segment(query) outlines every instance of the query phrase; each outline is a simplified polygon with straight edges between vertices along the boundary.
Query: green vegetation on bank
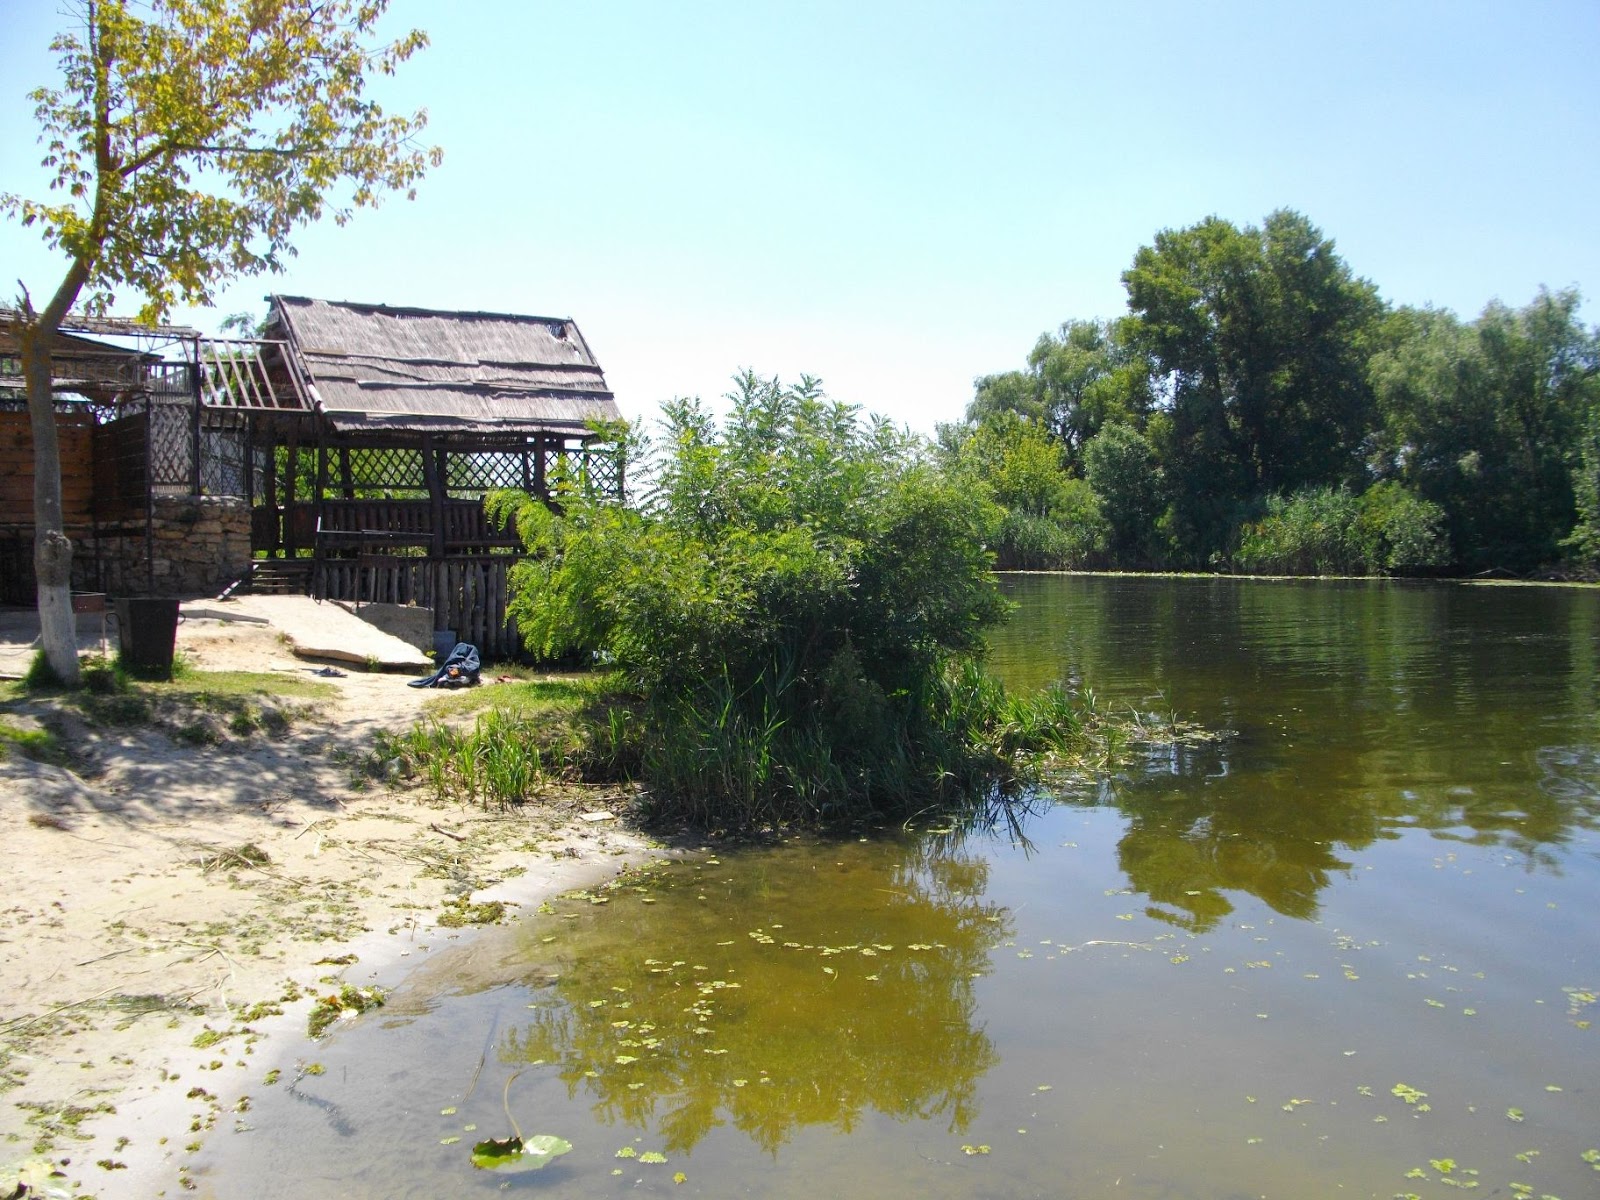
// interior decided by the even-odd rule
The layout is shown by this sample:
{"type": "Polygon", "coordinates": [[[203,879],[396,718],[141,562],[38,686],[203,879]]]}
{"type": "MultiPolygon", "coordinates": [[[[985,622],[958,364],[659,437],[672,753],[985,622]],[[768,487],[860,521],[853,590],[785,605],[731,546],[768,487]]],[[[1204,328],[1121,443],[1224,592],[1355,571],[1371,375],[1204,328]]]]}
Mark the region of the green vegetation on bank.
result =
{"type": "Polygon", "coordinates": [[[1114,320],[1072,320],[1037,341],[1024,368],[980,378],[964,423],[941,427],[938,441],[947,465],[986,491],[1005,511],[994,543],[1001,566],[1385,574],[1573,571],[1592,574],[1600,565],[1600,332],[1579,322],[1577,293],[1542,291],[1520,310],[1493,301],[1474,322],[1441,310],[1391,306],[1335,252],[1334,243],[1299,213],[1280,211],[1242,229],[1217,217],[1158,234],[1122,275],[1128,311],[1114,320]]]}
{"type": "MultiPolygon", "coordinates": [[[[903,814],[1014,781],[1043,757],[1089,753],[1105,720],[1080,696],[1057,690],[1035,698],[1011,698],[980,666],[985,634],[1005,613],[985,545],[1003,515],[983,490],[941,467],[918,438],[824,398],[814,379],[789,388],[745,373],[720,425],[697,401],[671,402],[655,449],[633,443],[630,479],[646,481],[637,503],[624,506],[570,486],[557,509],[511,491],[490,498],[491,513],[514,521],[530,555],[513,570],[511,612],[536,656],[585,659],[612,673],[616,692],[593,707],[585,732],[584,766],[643,780],[656,817],[743,828],[903,814]]],[[[492,741],[484,717],[475,735],[480,757],[492,741]]]]}
{"type": "MultiPolygon", "coordinates": [[[[170,681],[141,680],[126,673],[115,660],[87,654],[80,659],[79,688],[65,688],[55,679],[41,653],[25,679],[0,690],[0,719],[8,711],[24,715],[40,705],[72,710],[91,725],[106,727],[157,726],[179,741],[196,745],[217,744],[230,736],[247,737],[258,732],[280,737],[298,719],[338,693],[330,684],[279,673],[196,670],[178,658],[170,681]]],[[[31,757],[58,761],[49,741],[11,737],[31,757]]]]}

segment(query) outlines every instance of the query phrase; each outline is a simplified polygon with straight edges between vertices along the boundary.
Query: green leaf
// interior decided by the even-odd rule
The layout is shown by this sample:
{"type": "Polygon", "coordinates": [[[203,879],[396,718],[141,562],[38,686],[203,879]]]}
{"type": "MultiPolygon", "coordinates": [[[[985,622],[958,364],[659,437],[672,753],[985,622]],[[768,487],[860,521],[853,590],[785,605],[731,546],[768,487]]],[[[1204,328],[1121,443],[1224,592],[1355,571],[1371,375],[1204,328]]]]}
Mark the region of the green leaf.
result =
{"type": "Polygon", "coordinates": [[[501,1140],[489,1139],[474,1145],[471,1160],[474,1167],[508,1173],[525,1172],[541,1169],[556,1157],[568,1153],[572,1148],[571,1143],[562,1138],[551,1135],[535,1135],[525,1141],[517,1136],[501,1140]]]}

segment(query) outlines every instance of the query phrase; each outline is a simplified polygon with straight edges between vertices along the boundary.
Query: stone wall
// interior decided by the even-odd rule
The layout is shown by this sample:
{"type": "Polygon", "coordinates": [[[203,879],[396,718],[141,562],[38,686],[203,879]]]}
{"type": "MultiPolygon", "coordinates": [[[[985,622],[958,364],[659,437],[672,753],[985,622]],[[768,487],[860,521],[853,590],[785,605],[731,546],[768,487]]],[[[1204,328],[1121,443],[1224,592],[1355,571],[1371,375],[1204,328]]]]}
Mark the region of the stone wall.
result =
{"type": "Polygon", "coordinates": [[[147,562],[142,524],[133,534],[106,539],[97,547],[89,537],[78,543],[74,566],[75,586],[90,590],[97,586],[114,594],[157,594],[188,598],[213,596],[248,572],[251,555],[251,522],[248,502],[238,497],[158,497],[155,502],[153,517],[153,565],[147,562]],[[100,577],[96,581],[94,558],[100,558],[100,577]]]}

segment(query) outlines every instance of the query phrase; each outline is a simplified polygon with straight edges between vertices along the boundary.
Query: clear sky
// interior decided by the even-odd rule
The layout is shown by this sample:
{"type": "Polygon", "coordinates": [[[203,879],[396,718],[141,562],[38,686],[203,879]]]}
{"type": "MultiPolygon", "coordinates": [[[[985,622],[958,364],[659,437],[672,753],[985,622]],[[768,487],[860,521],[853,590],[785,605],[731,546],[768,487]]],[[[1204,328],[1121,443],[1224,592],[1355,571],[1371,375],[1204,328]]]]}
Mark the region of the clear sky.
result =
{"type": "MultiPolygon", "coordinates": [[[[962,415],[977,375],[1021,366],[1038,334],[1067,320],[1124,312],[1120,274],[1155,233],[1217,215],[1244,225],[1284,206],[1306,213],[1390,302],[1443,306],[1470,318],[1495,297],[1520,307],[1542,286],[1580,288],[1593,322],[1600,289],[1600,0],[1310,0],[956,4],[930,0],[543,3],[530,0],[394,0],[389,27],[425,27],[433,44],[382,89],[392,108],[426,107],[445,163],[423,183],[418,199],[303,231],[287,274],[232,285],[213,312],[175,316],[210,329],[229,311],[263,311],[267,291],[406,305],[572,316],[584,331],[627,415],[648,415],[672,395],[721,396],[733,371],[821,376],[830,394],[924,430],[962,415]]],[[[40,191],[29,89],[55,79],[48,47],[62,0],[0,0],[0,191],[40,191]]],[[[63,269],[32,232],[0,223],[0,293],[49,294],[63,269]]]]}

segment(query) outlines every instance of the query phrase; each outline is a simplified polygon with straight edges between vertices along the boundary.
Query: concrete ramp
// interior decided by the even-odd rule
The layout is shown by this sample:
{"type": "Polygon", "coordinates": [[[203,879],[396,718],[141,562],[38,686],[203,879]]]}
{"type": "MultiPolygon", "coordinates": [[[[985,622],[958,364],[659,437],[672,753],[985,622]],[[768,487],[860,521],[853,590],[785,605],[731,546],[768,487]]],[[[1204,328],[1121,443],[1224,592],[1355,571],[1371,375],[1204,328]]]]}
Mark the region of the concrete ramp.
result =
{"type": "Polygon", "coordinates": [[[361,665],[376,665],[378,669],[428,674],[435,668],[431,658],[405,641],[383,631],[335,603],[316,601],[307,596],[267,595],[198,601],[181,606],[184,617],[266,623],[286,638],[297,657],[338,661],[361,665]]]}

